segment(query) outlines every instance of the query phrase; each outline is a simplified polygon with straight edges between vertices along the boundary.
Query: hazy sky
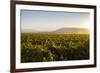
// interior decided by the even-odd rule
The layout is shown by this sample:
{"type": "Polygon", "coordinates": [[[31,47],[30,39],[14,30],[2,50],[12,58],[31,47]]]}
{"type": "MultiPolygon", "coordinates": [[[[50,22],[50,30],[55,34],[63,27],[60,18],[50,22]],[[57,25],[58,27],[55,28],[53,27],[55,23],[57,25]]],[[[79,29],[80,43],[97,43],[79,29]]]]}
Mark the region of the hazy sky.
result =
{"type": "Polygon", "coordinates": [[[58,12],[54,11],[46,11],[32,10],[21,10],[21,31],[23,31],[27,29],[31,30],[46,31],[51,31],[61,28],[68,27],[83,28],[89,28],[89,13],[80,13],[76,12],[78,13],[74,12],[64,12],[58,11],[60,12],[56,11],[58,12]]]}

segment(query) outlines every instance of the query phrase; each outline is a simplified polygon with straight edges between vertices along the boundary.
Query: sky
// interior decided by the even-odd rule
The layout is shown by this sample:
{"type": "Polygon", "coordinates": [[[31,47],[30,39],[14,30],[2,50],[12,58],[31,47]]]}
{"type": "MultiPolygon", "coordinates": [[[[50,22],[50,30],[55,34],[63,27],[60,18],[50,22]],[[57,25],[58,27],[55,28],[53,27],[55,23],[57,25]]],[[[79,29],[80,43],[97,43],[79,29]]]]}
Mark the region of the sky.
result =
{"type": "Polygon", "coordinates": [[[66,28],[70,27],[75,28],[89,28],[89,22],[90,18],[89,17],[89,13],[84,12],[86,13],[84,13],[80,12],[82,13],[76,12],[71,12],[57,11],[50,11],[36,10],[21,10],[21,31],[30,30],[45,31],[51,31],[56,30],[62,28],[66,28]]]}

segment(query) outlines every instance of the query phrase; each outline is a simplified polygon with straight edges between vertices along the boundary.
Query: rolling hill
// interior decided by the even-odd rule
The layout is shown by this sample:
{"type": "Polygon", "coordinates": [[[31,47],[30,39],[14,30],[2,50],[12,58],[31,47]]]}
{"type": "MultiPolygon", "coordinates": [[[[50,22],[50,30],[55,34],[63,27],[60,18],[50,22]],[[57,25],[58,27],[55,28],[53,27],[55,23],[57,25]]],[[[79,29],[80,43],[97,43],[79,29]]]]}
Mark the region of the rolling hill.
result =
{"type": "Polygon", "coordinates": [[[30,33],[43,34],[89,34],[89,30],[86,28],[62,28],[58,29],[54,31],[46,32],[47,31],[42,31],[30,30],[27,29],[27,30],[22,31],[22,33],[30,33]]]}
{"type": "Polygon", "coordinates": [[[62,28],[60,29],[59,29],[55,31],[51,32],[53,33],[60,34],[89,34],[89,30],[85,28],[62,28]]]}

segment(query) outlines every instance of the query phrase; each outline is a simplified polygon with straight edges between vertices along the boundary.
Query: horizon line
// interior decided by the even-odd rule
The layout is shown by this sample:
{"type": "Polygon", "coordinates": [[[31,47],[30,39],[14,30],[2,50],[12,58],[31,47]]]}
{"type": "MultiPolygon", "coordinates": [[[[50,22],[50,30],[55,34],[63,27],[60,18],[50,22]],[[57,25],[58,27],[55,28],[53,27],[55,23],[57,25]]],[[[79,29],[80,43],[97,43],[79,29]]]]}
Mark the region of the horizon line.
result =
{"type": "Polygon", "coordinates": [[[50,32],[55,31],[61,29],[66,29],[64,28],[69,29],[67,28],[74,29],[85,29],[89,30],[89,28],[81,27],[61,27],[63,28],[59,28],[54,30],[42,30],[30,29],[21,29],[22,31],[20,32],[23,32],[27,30],[28,31],[29,30],[30,32],[30,30],[38,32],[50,32]]]}

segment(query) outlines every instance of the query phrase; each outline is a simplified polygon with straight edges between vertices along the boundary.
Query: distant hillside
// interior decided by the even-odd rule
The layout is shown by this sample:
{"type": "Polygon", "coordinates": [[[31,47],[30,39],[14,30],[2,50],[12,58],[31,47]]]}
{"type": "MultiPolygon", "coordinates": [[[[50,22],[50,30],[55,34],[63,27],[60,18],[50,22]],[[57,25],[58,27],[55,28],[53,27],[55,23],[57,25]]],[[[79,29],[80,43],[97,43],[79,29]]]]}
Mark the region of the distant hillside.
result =
{"type": "Polygon", "coordinates": [[[89,30],[85,28],[62,28],[51,32],[41,31],[32,30],[28,30],[28,29],[23,31],[22,33],[30,33],[43,34],[89,34],[89,30]]]}
{"type": "Polygon", "coordinates": [[[62,28],[60,29],[59,29],[55,31],[51,32],[53,33],[60,34],[89,34],[89,30],[85,28],[62,28]]]}

